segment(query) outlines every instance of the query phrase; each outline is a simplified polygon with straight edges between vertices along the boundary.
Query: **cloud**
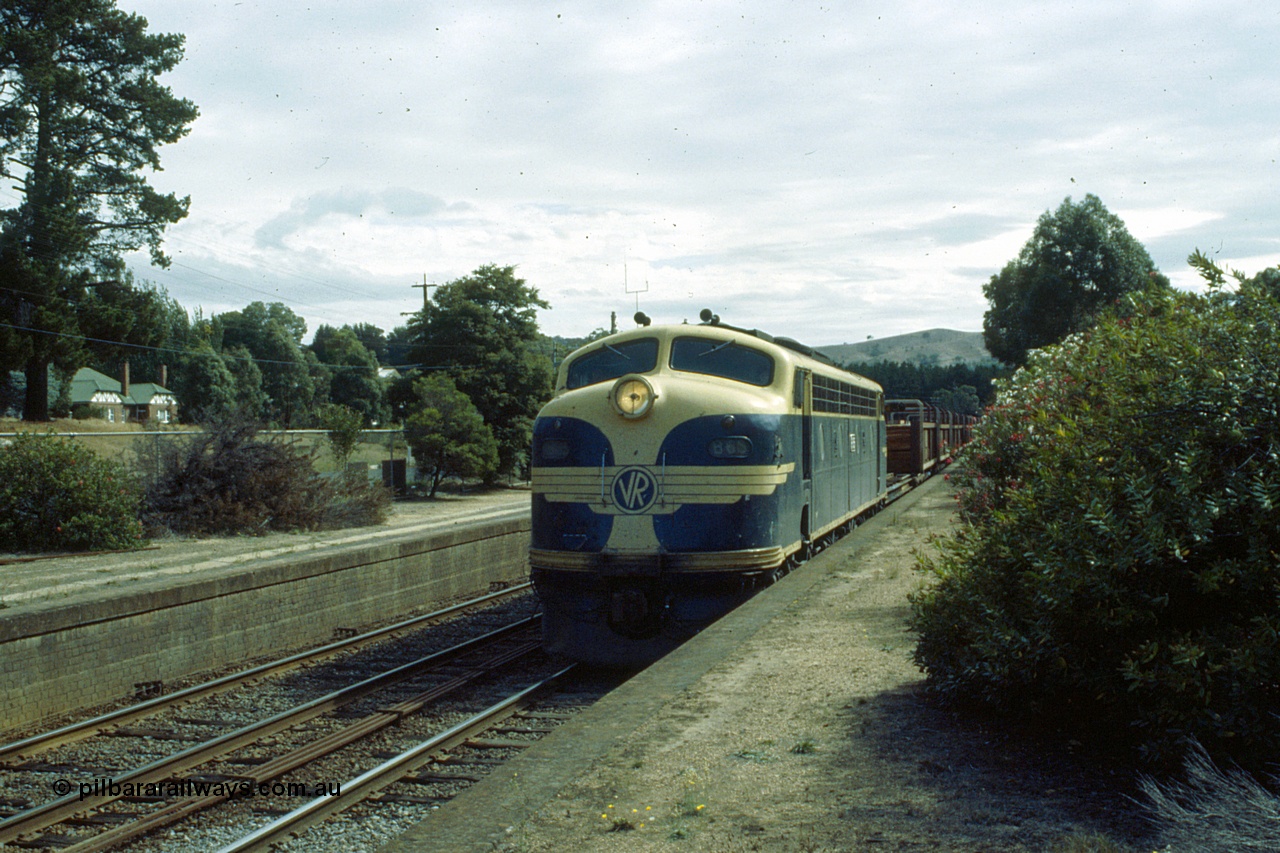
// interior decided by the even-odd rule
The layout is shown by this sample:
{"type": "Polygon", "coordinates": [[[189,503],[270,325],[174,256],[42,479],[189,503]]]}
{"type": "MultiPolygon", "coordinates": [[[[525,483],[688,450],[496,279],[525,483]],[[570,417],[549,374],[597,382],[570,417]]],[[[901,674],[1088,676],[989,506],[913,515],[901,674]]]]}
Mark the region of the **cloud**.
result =
{"type": "Polygon", "coordinates": [[[529,1],[354,4],[332,0],[298,4],[201,0],[130,0],[157,31],[185,33],[188,58],[164,80],[202,110],[189,138],[162,150],[157,187],[193,197],[191,216],[171,232],[188,269],[189,305],[260,298],[258,290],[278,293],[313,325],[367,310],[369,322],[392,324],[421,303],[414,282],[452,280],[486,263],[511,264],[554,305],[540,316],[546,331],[576,336],[636,310],[636,281],[650,282],[639,303],[657,319],[694,318],[705,303],[739,322],[817,344],[938,327],[978,329],[984,308],[981,285],[1018,253],[1042,212],[1092,191],[1123,218],[1165,272],[1181,283],[1187,254],[1196,246],[1250,261],[1278,257],[1280,170],[1273,116],[1280,111],[1280,32],[1272,9],[1245,2],[1124,4],[1093,0],[1067,5],[996,0],[979,6],[735,3],[546,4],[529,1]]]}
{"type": "Polygon", "coordinates": [[[268,220],[256,229],[254,237],[257,247],[283,249],[287,238],[306,228],[317,225],[330,218],[341,221],[362,219],[367,215],[377,215],[385,219],[398,217],[402,220],[427,219],[447,209],[448,205],[442,199],[420,192],[399,188],[376,192],[348,189],[327,192],[295,200],[287,211],[268,220]]]}

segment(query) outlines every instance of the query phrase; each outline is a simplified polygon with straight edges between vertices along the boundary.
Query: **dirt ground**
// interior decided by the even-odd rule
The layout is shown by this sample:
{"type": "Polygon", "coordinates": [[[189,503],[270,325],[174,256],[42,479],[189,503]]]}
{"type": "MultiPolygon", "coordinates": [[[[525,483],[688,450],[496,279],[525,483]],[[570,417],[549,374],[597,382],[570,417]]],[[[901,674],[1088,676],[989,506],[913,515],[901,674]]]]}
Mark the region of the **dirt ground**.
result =
{"type": "MultiPolygon", "coordinates": [[[[660,709],[587,773],[564,787],[531,818],[506,830],[507,851],[744,851],[749,850],[1150,851],[1155,844],[1134,796],[1133,772],[1085,753],[1081,745],[1013,730],[935,707],[924,695],[922,675],[912,661],[913,640],[904,627],[908,592],[919,583],[911,551],[952,524],[952,498],[944,483],[933,481],[913,508],[882,512],[873,547],[830,550],[811,566],[823,575],[781,613],[693,685],[660,709]]],[[[798,573],[780,584],[804,582],[798,573]]]]}

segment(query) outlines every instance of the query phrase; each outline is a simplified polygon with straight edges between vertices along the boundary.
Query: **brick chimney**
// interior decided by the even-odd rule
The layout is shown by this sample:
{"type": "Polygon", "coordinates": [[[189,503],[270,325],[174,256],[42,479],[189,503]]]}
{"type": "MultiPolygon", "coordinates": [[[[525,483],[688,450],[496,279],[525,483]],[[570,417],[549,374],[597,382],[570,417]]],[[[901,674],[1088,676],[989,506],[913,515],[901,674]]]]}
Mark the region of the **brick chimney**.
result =
{"type": "Polygon", "coordinates": [[[168,388],[167,373],[167,365],[163,363],[160,367],[160,386],[164,388],[168,388]]]}
{"type": "Polygon", "coordinates": [[[129,397],[130,390],[130,368],[128,360],[125,360],[122,364],[121,376],[122,392],[123,396],[127,398],[129,397]]]}

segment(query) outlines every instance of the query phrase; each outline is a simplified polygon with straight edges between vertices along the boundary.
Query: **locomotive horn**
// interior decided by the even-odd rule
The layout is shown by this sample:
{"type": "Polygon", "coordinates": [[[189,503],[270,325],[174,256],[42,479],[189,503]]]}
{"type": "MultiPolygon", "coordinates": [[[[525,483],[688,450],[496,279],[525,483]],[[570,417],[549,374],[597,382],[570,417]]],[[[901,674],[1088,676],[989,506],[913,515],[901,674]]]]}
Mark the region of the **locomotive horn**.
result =
{"type": "Polygon", "coordinates": [[[650,318],[643,312],[637,311],[633,318],[636,323],[641,326],[648,327],[651,322],[650,318]]]}
{"type": "Polygon", "coordinates": [[[704,308],[700,313],[700,319],[705,323],[712,325],[718,325],[720,321],[719,316],[715,314],[708,308],[704,308]]]}

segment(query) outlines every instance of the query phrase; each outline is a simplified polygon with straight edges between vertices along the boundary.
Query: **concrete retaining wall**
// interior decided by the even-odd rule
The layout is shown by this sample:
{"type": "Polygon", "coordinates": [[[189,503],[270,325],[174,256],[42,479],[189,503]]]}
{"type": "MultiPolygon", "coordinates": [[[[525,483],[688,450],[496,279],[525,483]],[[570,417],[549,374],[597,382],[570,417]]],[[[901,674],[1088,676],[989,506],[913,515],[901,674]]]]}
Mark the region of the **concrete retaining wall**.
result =
{"type": "Polygon", "coordinates": [[[72,710],[133,695],[139,682],[167,681],[295,646],[327,642],[338,628],[356,628],[489,589],[492,583],[520,581],[527,577],[528,518],[446,531],[426,537],[399,539],[248,564],[219,577],[87,603],[5,616],[0,612],[0,729],[12,728],[72,710]]]}

